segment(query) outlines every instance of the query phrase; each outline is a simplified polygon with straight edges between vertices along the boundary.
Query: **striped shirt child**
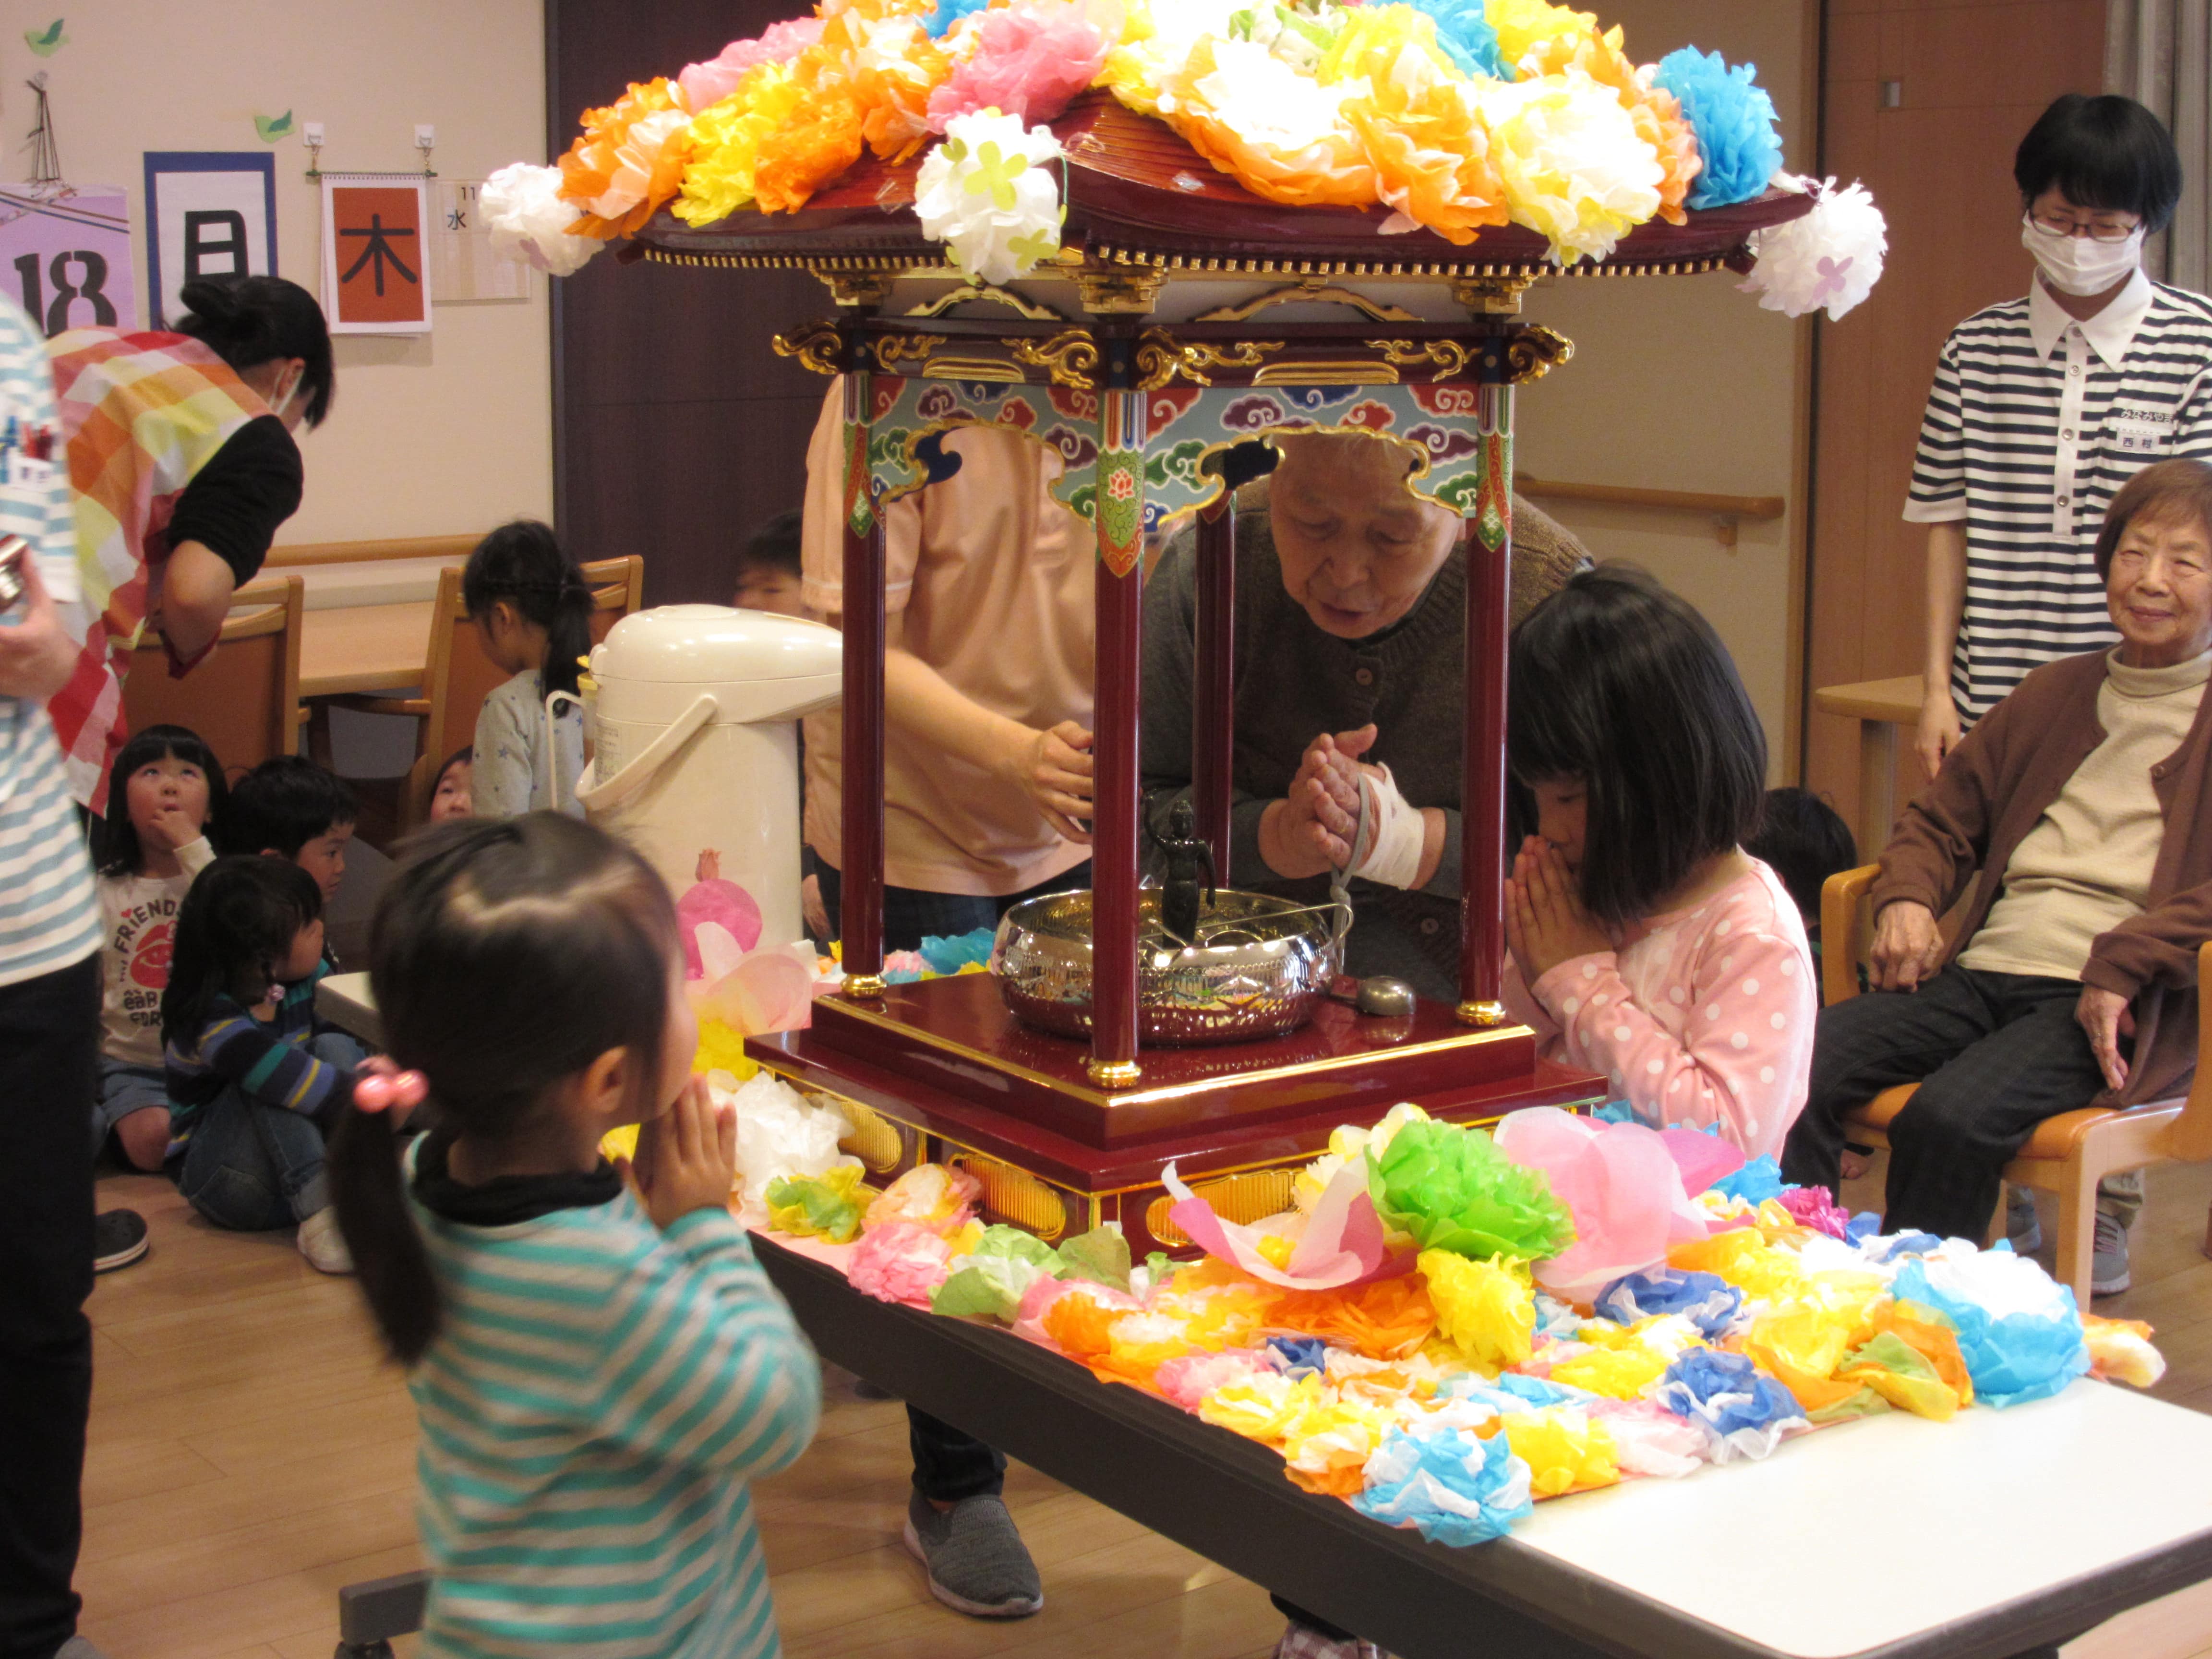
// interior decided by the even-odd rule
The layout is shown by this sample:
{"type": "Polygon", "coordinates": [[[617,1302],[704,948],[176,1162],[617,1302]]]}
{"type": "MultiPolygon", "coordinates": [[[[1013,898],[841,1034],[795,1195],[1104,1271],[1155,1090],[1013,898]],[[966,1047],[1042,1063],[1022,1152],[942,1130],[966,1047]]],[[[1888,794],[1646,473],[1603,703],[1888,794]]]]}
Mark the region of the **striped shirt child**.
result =
{"type": "Polygon", "coordinates": [[[166,1075],[172,1114],[172,1137],[167,1157],[174,1161],[187,1144],[201,1115],[232,1085],[254,1100],[331,1122],[336,1113],[351,1103],[353,1079],[348,1071],[316,1057],[307,1046],[317,1033],[314,987],[330,970],[319,963],[310,976],[284,988],[271,1019],[260,1021],[229,996],[216,996],[210,1006],[211,1017],[190,1050],[173,1042],[166,1049],[166,1075]]]}
{"type": "Polygon", "coordinates": [[[606,1164],[589,1176],[518,1177],[465,1188],[446,1173],[447,1136],[434,1129],[408,1154],[410,1196],[441,1297],[441,1328],[409,1382],[421,1419],[419,1528],[433,1577],[422,1635],[426,1656],[576,1656],[602,1659],[771,1659],[781,1651],[747,1483],[794,1462],[811,1438],[819,1407],[819,1368],[785,1304],[757,1265],[742,1228],[724,1209],[694,1211],[660,1231],[606,1164]]]}
{"type": "Polygon", "coordinates": [[[2117,641],[2092,556],[2106,510],[2117,490],[2139,469],[2159,459],[2212,456],[2212,299],[2153,282],[2139,270],[2115,299],[2085,323],[2070,318],[2037,280],[2027,296],[1989,307],[1960,323],[1942,347],[1921,433],[1904,518],[1914,523],[1965,522],[1967,538],[1966,594],[1953,660],[1952,692],[1963,724],[1970,726],[2037,666],[2059,657],[2104,648],[2117,641]]]}
{"type": "MultiPolygon", "coordinates": [[[[80,963],[98,951],[101,930],[90,864],[64,775],[61,752],[46,707],[38,702],[0,696],[0,988],[26,982],[80,963]]],[[[21,534],[40,556],[40,570],[68,624],[82,634],[82,617],[74,604],[75,536],[65,471],[58,466],[38,482],[0,477],[0,534],[21,534]]],[[[57,418],[46,353],[40,336],[13,304],[0,299],[0,428],[12,421],[19,432],[56,429],[57,418]]],[[[19,625],[24,615],[21,602],[0,614],[0,628],[19,625]]]]}

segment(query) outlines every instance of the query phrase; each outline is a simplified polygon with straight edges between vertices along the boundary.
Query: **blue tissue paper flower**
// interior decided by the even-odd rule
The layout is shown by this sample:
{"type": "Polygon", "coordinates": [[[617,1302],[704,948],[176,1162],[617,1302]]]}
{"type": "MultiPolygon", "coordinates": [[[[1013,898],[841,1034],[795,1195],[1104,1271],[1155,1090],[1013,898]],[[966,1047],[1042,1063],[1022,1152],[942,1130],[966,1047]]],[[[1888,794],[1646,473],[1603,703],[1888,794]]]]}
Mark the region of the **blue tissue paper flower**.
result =
{"type": "Polygon", "coordinates": [[[1691,209],[1715,208],[1747,201],[1760,194],[1782,161],[1782,144],[1776,127],[1777,115],[1771,96],[1755,83],[1755,66],[1747,64],[1730,69],[1718,52],[1706,54],[1687,46],[1667,55],[1658,64],[1655,83],[1676,95],[1693,128],[1704,164],[1686,198],[1691,209]]]}
{"type": "Polygon", "coordinates": [[[995,937],[994,929],[981,927],[966,933],[951,936],[927,935],[920,941],[919,952],[933,974],[951,975],[972,963],[980,963],[988,959],[995,937]]]}
{"type": "Polygon", "coordinates": [[[1462,1429],[1417,1436],[1393,1426],[1364,1468],[1365,1489],[1352,1501],[1359,1512],[1392,1525],[1413,1525],[1425,1540],[1452,1546],[1468,1546],[1495,1538],[1532,1512],[1530,1471],[1502,1434],[1485,1441],[1462,1429]]]}
{"type": "Polygon", "coordinates": [[[1717,1437],[1726,1437],[1744,1430],[1760,1431],[1792,1419],[1803,1419],[1802,1408],[1786,1388],[1774,1377],[1759,1371],[1747,1357],[1700,1346],[1686,1352],[1670,1365],[1653,1398],[1665,1409],[1698,1423],[1717,1437]]]}
{"type": "Polygon", "coordinates": [[[986,9],[990,0],[937,0],[933,10],[921,15],[919,20],[928,36],[933,40],[942,38],[955,24],[966,16],[986,9]]]}
{"type": "Polygon", "coordinates": [[[1293,1379],[1306,1375],[1325,1375],[1328,1344],[1322,1339],[1305,1336],[1274,1336],[1267,1339],[1267,1346],[1272,1353],[1276,1369],[1293,1379]]]}
{"type": "Polygon", "coordinates": [[[1901,1256],[1923,1255],[1939,1247],[1942,1241],[1935,1235],[1916,1231],[1909,1231],[1890,1237],[1887,1249],[1879,1258],[1884,1263],[1895,1261],[1901,1256]]]}
{"type": "Polygon", "coordinates": [[[1516,78],[1515,70],[1502,58],[1496,31],[1486,17],[1484,0],[1410,0],[1414,7],[1434,20],[1438,43],[1463,75],[1482,76],[1509,82],[1516,78]]]}
{"type": "Polygon", "coordinates": [[[1595,1109],[1590,1115],[1594,1121],[1612,1124],[1639,1122],[1632,1106],[1626,1099],[1607,1103],[1595,1109]]]}
{"type": "Polygon", "coordinates": [[[888,985],[905,984],[920,981],[922,976],[921,970],[908,966],[886,968],[883,975],[884,982],[888,985]]]}
{"type": "Polygon", "coordinates": [[[1544,1407],[1585,1401],[1592,1397],[1589,1391],[1506,1370],[1494,1380],[1498,1389],[1534,1407],[1544,1407]]]}
{"type": "MultiPolygon", "coordinates": [[[[2071,1288],[2045,1279],[2051,1291],[2038,1311],[2015,1310],[1995,1317],[1981,1302],[1934,1284],[1923,1261],[1909,1260],[1894,1278],[1893,1291],[1896,1300],[1916,1302],[1934,1309],[1954,1328],[1972,1378],[1977,1403],[2001,1408],[2051,1397],[2088,1370],[2090,1362],[2080,1317],[2071,1288]]],[[[1972,1264],[1977,1279],[2011,1271],[2043,1276],[2039,1267],[2004,1252],[1990,1251],[1972,1264]]]]}
{"type": "Polygon", "coordinates": [[[1845,1235],[1846,1242],[1855,1246],[1863,1244],[1868,1239],[1881,1236],[1881,1217],[1873,1212],[1863,1212],[1851,1217],[1846,1225],[1845,1235]]]}
{"type": "Polygon", "coordinates": [[[1718,1338],[1734,1323],[1743,1303],[1742,1292],[1714,1273],[1663,1269],[1627,1275],[1607,1285],[1596,1299],[1595,1309],[1599,1315],[1626,1326],[1653,1316],[1678,1315],[1688,1318],[1701,1334],[1709,1340],[1718,1338]]]}
{"type": "Polygon", "coordinates": [[[1583,1322],[1582,1316],[1571,1305],[1553,1297],[1540,1288],[1534,1293],[1536,1334],[1559,1340],[1574,1340],[1583,1322]]]}
{"type": "Polygon", "coordinates": [[[1769,1154],[1748,1161],[1740,1169],[1712,1183],[1710,1190],[1728,1199],[1741,1198],[1753,1206],[1779,1196],[1785,1188],[1777,1160],[1769,1154]]]}

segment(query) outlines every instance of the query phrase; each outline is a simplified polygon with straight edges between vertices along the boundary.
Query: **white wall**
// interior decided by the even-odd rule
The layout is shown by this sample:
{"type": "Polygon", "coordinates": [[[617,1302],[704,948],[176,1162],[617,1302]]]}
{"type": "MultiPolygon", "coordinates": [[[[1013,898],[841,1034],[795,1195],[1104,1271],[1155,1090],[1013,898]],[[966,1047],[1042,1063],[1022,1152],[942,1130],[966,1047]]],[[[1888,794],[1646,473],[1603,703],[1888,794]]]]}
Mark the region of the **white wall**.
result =
{"type": "MultiPolygon", "coordinates": [[[[1705,611],[1731,650],[1767,732],[1775,780],[1793,775],[1796,719],[1790,682],[1800,629],[1793,607],[1793,579],[1808,503],[1802,498],[1800,400],[1808,388],[1801,343],[1808,326],[1761,310],[1728,272],[1695,277],[1553,279],[1526,296],[1524,316],[1558,329],[1576,343],[1575,360],[1519,395],[1517,467],[1544,479],[1788,499],[1784,520],[1742,525],[1733,550],[1717,545],[1708,519],[1655,509],[1545,501],[1538,504],[1577,531],[1598,556],[1641,563],[1705,611]]],[[[1623,25],[1629,56],[1647,63],[1686,43],[1754,64],[1781,116],[1787,167],[1809,172],[1816,151],[1811,68],[1818,20],[1801,0],[1615,0],[1597,8],[1601,21],[1623,25]]]]}
{"type": "MultiPolygon", "coordinates": [[[[322,120],[329,140],[321,159],[331,168],[395,170],[419,167],[412,128],[422,121],[437,126],[436,168],[443,177],[478,178],[509,161],[544,159],[542,0],[236,0],[188,7],[171,0],[101,0],[98,5],[0,0],[0,174],[26,177],[33,100],[22,82],[37,69],[47,71],[63,173],[73,185],[121,185],[131,199],[137,250],[137,285],[144,317],[143,152],[149,150],[274,150],[280,274],[317,290],[320,192],[303,178],[308,155],[297,137],[266,147],[254,130],[255,114],[322,120]],[[22,42],[26,28],[43,29],[62,14],[68,41],[52,58],[34,58],[22,42]]],[[[538,277],[529,302],[437,304],[428,337],[342,337],[335,343],[339,387],[331,419],[302,440],[307,471],[305,504],[277,538],[283,544],[473,532],[518,514],[551,516],[550,326],[544,280],[538,277]]]]}

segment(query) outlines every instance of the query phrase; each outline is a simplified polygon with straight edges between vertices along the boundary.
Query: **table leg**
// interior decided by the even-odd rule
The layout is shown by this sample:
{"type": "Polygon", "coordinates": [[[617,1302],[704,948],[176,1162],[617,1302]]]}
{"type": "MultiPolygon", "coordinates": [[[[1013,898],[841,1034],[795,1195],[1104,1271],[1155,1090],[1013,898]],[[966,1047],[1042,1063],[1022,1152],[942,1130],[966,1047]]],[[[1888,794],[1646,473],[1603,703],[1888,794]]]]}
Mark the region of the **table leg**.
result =
{"type": "Polygon", "coordinates": [[[1858,856],[1863,863],[1875,860],[1889,840],[1895,821],[1895,774],[1897,763],[1897,726],[1886,720],[1862,719],[1860,722],[1860,798],[1858,856]]]}

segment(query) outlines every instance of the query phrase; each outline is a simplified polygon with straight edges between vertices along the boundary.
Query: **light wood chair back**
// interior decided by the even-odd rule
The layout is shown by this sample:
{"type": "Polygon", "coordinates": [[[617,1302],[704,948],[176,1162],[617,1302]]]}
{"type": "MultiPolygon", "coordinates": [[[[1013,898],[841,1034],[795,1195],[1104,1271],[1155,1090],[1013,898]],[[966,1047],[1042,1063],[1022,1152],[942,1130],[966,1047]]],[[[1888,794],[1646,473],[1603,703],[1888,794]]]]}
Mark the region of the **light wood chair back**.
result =
{"type": "MultiPolygon", "coordinates": [[[[2087,1107],[2045,1119],[2002,1174],[2010,1184],[2055,1193],[2061,1201],[2056,1276],[2071,1286],[2082,1310],[2089,1309],[2097,1190],[2103,1177],[2168,1161],[2200,1162],[2212,1157],[2212,941],[2199,948],[2197,1067],[2185,1097],[2124,1109],[2087,1107]]],[[[1880,866],[1868,866],[1830,877],[1822,892],[1823,988],[1826,1003],[1840,1002],[1858,994],[1857,969],[1871,945],[1871,922],[1866,901],[1880,866]]],[[[1887,1090],[1844,1119],[1850,1139],[1887,1149],[1889,1128],[1920,1085],[1909,1083],[1887,1090]]],[[[2208,1214],[2205,1252],[2212,1255],[2212,1214],[2208,1214]]]]}
{"type": "Polygon", "coordinates": [[[150,627],[135,648],[123,698],[129,731],[170,723],[191,729],[205,741],[232,779],[274,756],[297,752],[300,726],[307,716],[300,698],[300,660],[303,611],[303,580],[298,574],[259,577],[235,591],[215,651],[182,678],[171,678],[164,640],[150,627]]]}

